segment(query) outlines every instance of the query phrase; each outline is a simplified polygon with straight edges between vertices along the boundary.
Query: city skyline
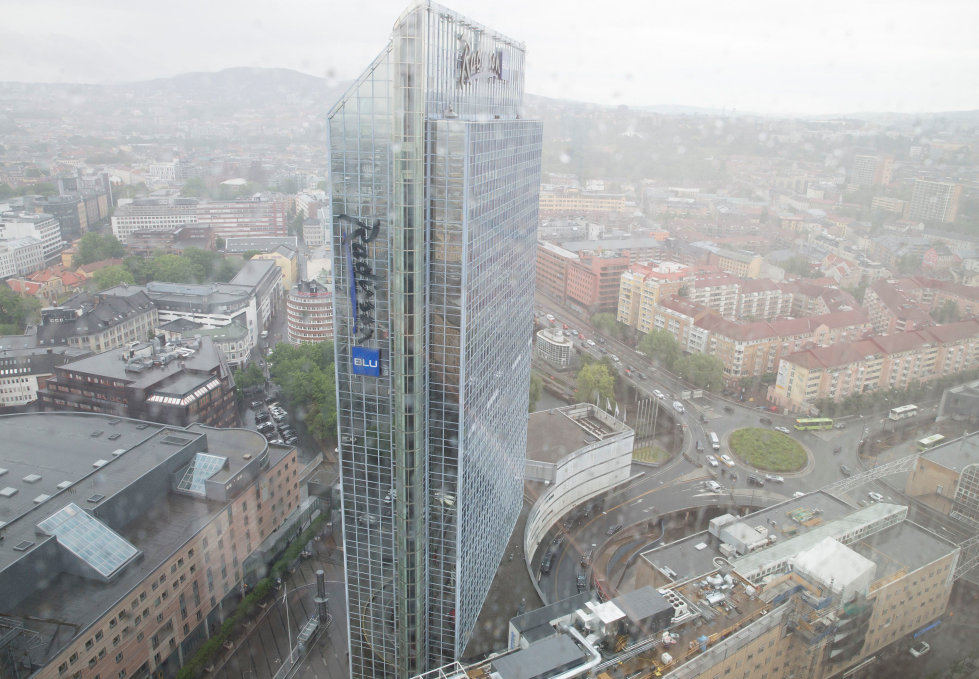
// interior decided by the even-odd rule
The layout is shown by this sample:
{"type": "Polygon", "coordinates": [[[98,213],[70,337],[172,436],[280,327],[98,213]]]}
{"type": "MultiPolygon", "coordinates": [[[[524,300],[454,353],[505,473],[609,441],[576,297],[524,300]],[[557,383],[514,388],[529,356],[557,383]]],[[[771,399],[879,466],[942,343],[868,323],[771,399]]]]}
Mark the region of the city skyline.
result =
{"type": "MultiPolygon", "coordinates": [[[[707,1],[678,7],[621,2],[598,13],[585,3],[528,6],[511,1],[459,0],[451,9],[518,36],[528,44],[527,93],[605,104],[637,106],[677,105],[772,114],[945,111],[979,109],[979,63],[967,29],[979,18],[979,8],[967,2],[945,2],[941,13],[920,2],[890,3],[885,17],[876,7],[835,2],[792,8],[766,0],[735,6],[707,1]]],[[[241,66],[290,68],[339,82],[352,80],[390,31],[389,17],[398,17],[410,4],[399,0],[381,0],[366,14],[354,5],[295,3],[279,14],[270,14],[266,5],[204,6],[177,2],[164,15],[131,5],[100,12],[56,0],[34,4],[18,0],[8,6],[7,16],[15,18],[0,30],[0,56],[6,65],[0,79],[30,82],[117,82],[149,79],[241,66]]]]}

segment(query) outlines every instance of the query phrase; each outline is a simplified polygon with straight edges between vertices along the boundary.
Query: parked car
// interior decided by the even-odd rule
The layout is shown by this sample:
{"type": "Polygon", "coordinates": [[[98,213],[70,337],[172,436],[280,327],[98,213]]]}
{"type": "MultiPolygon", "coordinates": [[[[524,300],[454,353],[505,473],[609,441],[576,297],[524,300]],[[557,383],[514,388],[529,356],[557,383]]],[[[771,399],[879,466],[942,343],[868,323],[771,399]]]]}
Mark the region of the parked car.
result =
{"type": "Polygon", "coordinates": [[[733,460],[729,455],[725,454],[721,454],[719,457],[722,462],[729,467],[733,467],[735,464],[733,460]]]}
{"type": "Polygon", "coordinates": [[[783,426],[775,426],[773,429],[784,434],[790,434],[790,430],[787,428],[783,426]]]}
{"type": "Polygon", "coordinates": [[[716,458],[712,455],[707,454],[706,459],[708,463],[711,467],[717,467],[720,465],[719,464],[716,458]]]}
{"type": "Polygon", "coordinates": [[[927,642],[919,641],[913,645],[909,648],[909,652],[913,657],[917,658],[922,656],[926,654],[930,651],[930,646],[927,642]]]}
{"type": "Polygon", "coordinates": [[[607,529],[607,535],[612,536],[616,534],[623,529],[623,524],[615,524],[607,529]]]}
{"type": "Polygon", "coordinates": [[[262,401],[255,400],[250,402],[249,407],[253,409],[259,408],[263,406],[264,405],[262,401]]]}
{"type": "Polygon", "coordinates": [[[849,476],[853,473],[852,472],[848,466],[844,464],[841,464],[839,468],[841,473],[845,476],[849,476]]]}
{"type": "Polygon", "coordinates": [[[765,479],[769,481],[773,482],[784,483],[784,477],[780,475],[770,474],[765,474],[765,479]]]}

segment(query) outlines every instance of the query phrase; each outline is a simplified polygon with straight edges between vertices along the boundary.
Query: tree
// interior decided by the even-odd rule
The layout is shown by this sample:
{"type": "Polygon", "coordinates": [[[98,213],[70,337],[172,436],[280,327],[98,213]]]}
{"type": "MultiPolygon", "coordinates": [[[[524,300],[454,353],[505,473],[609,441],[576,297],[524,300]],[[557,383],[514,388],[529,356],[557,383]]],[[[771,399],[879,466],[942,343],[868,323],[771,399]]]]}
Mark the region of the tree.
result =
{"type": "Polygon", "coordinates": [[[228,282],[239,272],[244,263],[236,258],[225,257],[221,259],[214,271],[213,280],[220,282],[228,282]]]}
{"type": "Polygon", "coordinates": [[[334,437],[337,419],[336,411],[333,346],[332,341],[297,346],[281,343],[276,346],[269,358],[272,367],[271,374],[275,382],[282,387],[283,399],[289,404],[297,418],[305,422],[308,431],[318,441],[323,442],[334,437]]]}
{"type": "Polygon", "coordinates": [[[531,376],[529,388],[529,403],[528,412],[534,412],[536,408],[536,405],[542,393],[543,387],[543,383],[540,377],[533,373],[531,376]]]}
{"type": "Polygon", "coordinates": [[[215,248],[219,251],[223,251],[226,245],[226,240],[222,237],[217,237],[215,240],[215,248]]]}
{"type": "Polygon", "coordinates": [[[592,402],[596,395],[614,401],[614,377],[603,363],[594,363],[585,366],[579,371],[576,381],[579,399],[583,401],[592,402]]]}
{"type": "Polygon", "coordinates": [[[40,301],[32,297],[22,297],[9,288],[6,284],[0,282],[0,334],[19,334],[23,332],[27,324],[34,319],[39,312],[41,307],[40,301]]]}
{"type": "Polygon", "coordinates": [[[899,274],[910,274],[915,272],[921,267],[922,259],[920,255],[916,255],[913,253],[909,253],[899,257],[896,263],[896,269],[899,274]]]}
{"type": "Polygon", "coordinates": [[[196,248],[187,248],[182,252],[182,256],[191,262],[196,266],[199,266],[203,272],[200,280],[212,280],[212,276],[214,271],[216,262],[220,256],[216,253],[196,248]]]}
{"type": "Polygon", "coordinates": [[[102,260],[122,257],[125,253],[125,248],[114,235],[89,232],[84,235],[79,242],[77,252],[73,259],[78,266],[102,260]]]}
{"type": "Polygon", "coordinates": [[[958,304],[955,300],[947,299],[941,307],[933,311],[931,315],[937,323],[950,323],[960,321],[960,316],[958,304]]]}
{"type": "Polygon", "coordinates": [[[191,260],[179,255],[166,254],[155,257],[147,263],[149,280],[179,283],[194,283],[204,280],[203,268],[191,260]]]}
{"type": "Polygon", "coordinates": [[[723,383],[723,373],[724,365],[722,361],[715,356],[700,353],[683,356],[674,363],[674,369],[679,376],[697,388],[719,390],[723,383]]]}
{"type": "Polygon", "coordinates": [[[236,370],[234,376],[235,382],[237,387],[244,391],[258,387],[264,386],[265,381],[265,377],[264,373],[255,362],[250,362],[242,369],[236,370]]]}
{"type": "Polygon", "coordinates": [[[647,334],[639,341],[639,350],[668,369],[672,369],[675,362],[679,359],[681,352],[675,338],[669,331],[660,329],[647,334]]]}
{"type": "Polygon", "coordinates": [[[123,265],[114,265],[112,266],[104,267],[95,272],[92,279],[97,290],[102,290],[124,284],[135,284],[135,278],[132,272],[123,265]]]}
{"type": "Polygon", "coordinates": [[[590,320],[593,327],[607,335],[616,336],[617,330],[616,323],[617,323],[615,314],[605,312],[593,314],[590,320]]]}
{"type": "Polygon", "coordinates": [[[259,250],[250,250],[243,252],[241,256],[243,260],[248,261],[254,256],[263,253],[259,250]]]}
{"type": "Polygon", "coordinates": [[[208,190],[204,180],[200,177],[189,177],[186,181],[180,191],[181,195],[187,197],[195,197],[199,198],[208,195],[208,190]]]}

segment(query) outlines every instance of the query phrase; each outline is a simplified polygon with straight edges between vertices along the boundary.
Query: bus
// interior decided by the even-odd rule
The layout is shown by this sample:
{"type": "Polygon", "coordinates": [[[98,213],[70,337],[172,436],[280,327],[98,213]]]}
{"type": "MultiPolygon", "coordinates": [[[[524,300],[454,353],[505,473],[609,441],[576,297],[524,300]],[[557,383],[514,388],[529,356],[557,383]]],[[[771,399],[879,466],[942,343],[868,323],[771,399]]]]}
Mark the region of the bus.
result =
{"type": "Polygon", "coordinates": [[[912,417],[916,415],[918,410],[917,406],[913,404],[909,404],[891,409],[888,416],[889,420],[900,420],[912,417]]]}
{"type": "Polygon", "coordinates": [[[720,450],[720,444],[719,439],[716,433],[712,431],[709,435],[710,440],[712,449],[716,451],[720,450]]]}
{"type": "Polygon", "coordinates": [[[794,428],[797,430],[810,430],[833,429],[833,418],[796,418],[794,428]]]}
{"type": "Polygon", "coordinates": [[[925,451],[936,447],[946,440],[943,435],[935,434],[916,441],[917,450],[921,451],[925,451]]]}

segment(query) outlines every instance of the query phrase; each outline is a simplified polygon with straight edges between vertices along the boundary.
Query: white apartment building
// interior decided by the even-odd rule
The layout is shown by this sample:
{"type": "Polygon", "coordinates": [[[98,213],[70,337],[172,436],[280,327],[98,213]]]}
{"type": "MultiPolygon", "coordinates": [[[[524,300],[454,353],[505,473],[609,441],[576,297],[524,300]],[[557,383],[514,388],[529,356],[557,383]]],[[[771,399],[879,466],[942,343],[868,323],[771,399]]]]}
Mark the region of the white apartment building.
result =
{"type": "Polygon", "coordinates": [[[0,279],[16,276],[25,276],[44,268],[44,262],[43,245],[39,239],[34,237],[26,237],[0,241],[0,279]]]}
{"type": "Polygon", "coordinates": [[[44,262],[49,262],[57,258],[59,254],[67,245],[62,238],[60,225],[59,221],[49,214],[38,214],[7,212],[0,215],[0,240],[11,240],[32,237],[38,239],[42,245],[44,262]]]}

